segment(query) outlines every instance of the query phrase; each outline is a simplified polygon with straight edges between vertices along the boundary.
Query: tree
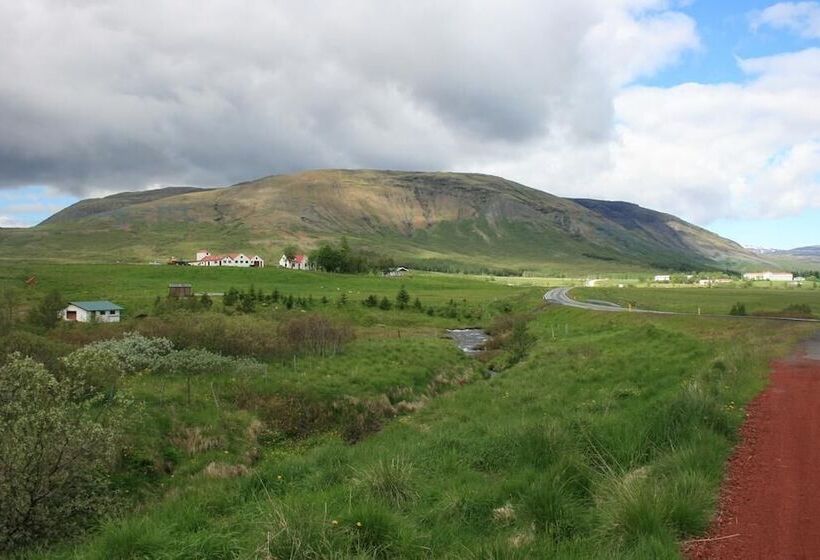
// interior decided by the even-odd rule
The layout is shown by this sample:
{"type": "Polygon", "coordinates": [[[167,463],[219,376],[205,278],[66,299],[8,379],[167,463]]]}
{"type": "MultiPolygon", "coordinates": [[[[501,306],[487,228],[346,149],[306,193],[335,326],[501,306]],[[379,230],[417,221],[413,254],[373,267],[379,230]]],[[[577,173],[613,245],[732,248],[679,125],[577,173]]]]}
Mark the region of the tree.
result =
{"type": "Polygon", "coordinates": [[[33,325],[48,329],[52,329],[60,320],[59,313],[66,306],[60,291],[52,290],[34,307],[29,311],[29,320],[33,325]]]}
{"type": "Polygon", "coordinates": [[[0,551],[7,550],[72,534],[85,526],[97,515],[104,511],[108,503],[108,477],[118,452],[127,403],[119,396],[108,398],[99,393],[92,393],[74,378],[55,379],[41,364],[15,353],[6,365],[0,368],[0,453],[0,551]]]}
{"type": "Polygon", "coordinates": [[[417,297],[416,297],[413,304],[414,309],[418,311],[423,311],[423,307],[421,302],[419,298],[417,297]]]}
{"type": "Polygon", "coordinates": [[[400,309],[405,309],[408,305],[410,300],[410,296],[404,286],[402,286],[397,294],[396,299],[397,307],[400,309]]]}
{"type": "Polygon", "coordinates": [[[733,305],[731,309],[729,314],[735,316],[743,316],[747,315],[745,304],[738,302],[733,305]]]}
{"type": "Polygon", "coordinates": [[[213,302],[211,298],[208,294],[207,292],[202,294],[200,298],[200,304],[203,309],[207,310],[211,308],[213,304],[213,302]]]}
{"type": "Polygon", "coordinates": [[[249,294],[241,293],[239,297],[239,309],[244,313],[252,313],[255,309],[255,299],[249,294]]]}
{"type": "Polygon", "coordinates": [[[389,299],[385,296],[386,297],[383,297],[379,304],[379,308],[383,310],[388,310],[392,308],[392,305],[389,299]]]}
{"type": "Polygon", "coordinates": [[[239,292],[236,288],[232,287],[223,295],[223,304],[226,306],[232,306],[236,304],[239,298],[239,292]]]}
{"type": "Polygon", "coordinates": [[[6,287],[0,295],[0,329],[9,330],[13,327],[18,303],[18,296],[16,291],[11,288],[6,287]]]}
{"type": "Polygon", "coordinates": [[[510,361],[511,365],[521,360],[526,354],[529,349],[535,342],[535,337],[528,332],[526,322],[522,320],[516,322],[513,327],[509,338],[507,342],[507,347],[509,348],[511,355],[510,361]]]}
{"type": "Polygon", "coordinates": [[[290,244],[284,248],[283,254],[288,261],[293,261],[299,252],[299,250],[297,246],[290,244]]]}
{"type": "Polygon", "coordinates": [[[368,296],[362,302],[365,307],[377,307],[379,303],[378,297],[372,294],[368,296]]]}

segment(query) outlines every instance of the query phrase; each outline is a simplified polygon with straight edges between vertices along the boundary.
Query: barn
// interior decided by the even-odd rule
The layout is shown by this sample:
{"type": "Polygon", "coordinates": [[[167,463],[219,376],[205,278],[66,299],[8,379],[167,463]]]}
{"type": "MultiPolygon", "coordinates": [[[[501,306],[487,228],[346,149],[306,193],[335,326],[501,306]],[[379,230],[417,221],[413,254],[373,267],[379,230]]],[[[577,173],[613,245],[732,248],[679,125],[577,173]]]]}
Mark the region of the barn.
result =
{"type": "Polygon", "coordinates": [[[122,307],[106,300],[99,300],[95,301],[82,301],[70,302],[68,306],[61,311],[61,318],[66,321],[73,322],[119,322],[121,317],[122,307]]]}

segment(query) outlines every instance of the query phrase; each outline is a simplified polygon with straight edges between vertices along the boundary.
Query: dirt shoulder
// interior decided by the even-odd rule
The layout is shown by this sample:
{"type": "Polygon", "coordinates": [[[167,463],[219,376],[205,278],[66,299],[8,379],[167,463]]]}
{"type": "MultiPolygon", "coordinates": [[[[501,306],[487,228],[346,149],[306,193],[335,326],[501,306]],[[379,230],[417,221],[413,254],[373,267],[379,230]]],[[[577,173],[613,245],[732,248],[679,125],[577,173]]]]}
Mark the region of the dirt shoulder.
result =
{"type": "Polygon", "coordinates": [[[751,560],[760,559],[820,559],[820,333],[813,340],[804,344],[794,356],[774,363],[769,386],[747,407],[747,419],[742,429],[742,440],[730,461],[727,478],[722,491],[719,512],[705,541],[691,543],[685,547],[686,556],[691,559],[751,560]]]}

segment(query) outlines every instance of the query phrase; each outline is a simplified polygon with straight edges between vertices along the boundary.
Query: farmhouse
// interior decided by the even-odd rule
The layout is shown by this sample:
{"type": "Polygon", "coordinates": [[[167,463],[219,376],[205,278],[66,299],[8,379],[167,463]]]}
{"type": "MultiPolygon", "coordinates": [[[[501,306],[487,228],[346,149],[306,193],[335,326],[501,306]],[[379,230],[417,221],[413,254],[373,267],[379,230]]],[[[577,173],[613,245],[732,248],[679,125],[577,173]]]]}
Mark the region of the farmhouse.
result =
{"type": "Polygon", "coordinates": [[[61,311],[61,318],[66,321],[89,322],[107,322],[105,323],[119,322],[123,308],[109,301],[103,300],[96,301],[84,301],[70,302],[68,306],[61,311]]]}
{"type": "Polygon", "coordinates": [[[781,281],[789,282],[793,280],[793,274],[782,272],[762,271],[764,272],[758,272],[744,273],[743,276],[744,280],[758,280],[781,281]]]}
{"type": "Polygon", "coordinates": [[[667,282],[667,283],[671,281],[671,275],[655,275],[654,278],[654,282],[667,282]]]}
{"type": "Polygon", "coordinates": [[[297,255],[296,254],[292,260],[287,258],[287,256],[283,254],[279,261],[279,266],[283,268],[301,270],[307,270],[309,265],[308,264],[308,256],[301,254],[297,255]]]}
{"type": "Polygon", "coordinates": [[[264,260],[258,255],[249,256],[242,253],[229,253],[222,255],[215,255],[206,250],[201,250],[196,253],[196,261],[189,263],[194,266],[217,266],[240,267],[247,267],[260,268],[264,267],[264,260]]]}

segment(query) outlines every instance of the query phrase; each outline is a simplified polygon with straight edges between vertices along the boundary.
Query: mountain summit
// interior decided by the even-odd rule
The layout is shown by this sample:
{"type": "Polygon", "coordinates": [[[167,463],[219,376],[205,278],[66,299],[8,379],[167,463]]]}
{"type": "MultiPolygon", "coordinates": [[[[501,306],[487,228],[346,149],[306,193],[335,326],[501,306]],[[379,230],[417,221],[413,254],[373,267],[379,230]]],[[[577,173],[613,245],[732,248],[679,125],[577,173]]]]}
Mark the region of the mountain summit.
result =
{"type": "Polygon", "coordinates": [[[352,243],[418,265],[471,269],[560,270],[561,264],[583,265],[593,269],[617,269],[625,266],[676,269],[737,266],[760,259],[740,245],[671,215],[623,202],[562,198],[498,177],[479,174],[352,170],[320,170],[287,175],[276,175],[217,189],[176,188],[113,195],[105,198],[80,201],[30,229],[4,230],[0,242],[0,254],[44,246],[51,258],[102,261],[121,260],[140,261],[190,255],[201,246],[216,250],[242,249],[277,256],[284,244],[295,243],[305,250],[345,234],[352,243]]]}

